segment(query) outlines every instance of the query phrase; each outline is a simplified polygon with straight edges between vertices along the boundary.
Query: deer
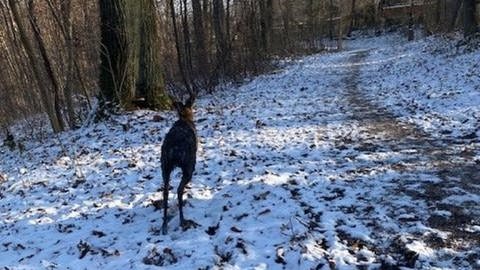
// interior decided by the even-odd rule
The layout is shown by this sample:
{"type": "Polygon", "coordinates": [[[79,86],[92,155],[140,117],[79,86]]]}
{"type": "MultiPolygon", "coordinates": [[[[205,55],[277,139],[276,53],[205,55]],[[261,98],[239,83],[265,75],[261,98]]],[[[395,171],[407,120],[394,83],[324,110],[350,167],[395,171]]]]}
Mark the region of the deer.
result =
{"type": "Polygon", "coordinates": [[[163,181],[163,219],[162,232],[165,236],[167,233],[168,219],[167,215],[168,209],[168,202],[170,175],[175,168],[180,168],[182,172],[182,177],[179,185],[177,191],[180,222],[180,227],[185,231],[193,227],[195,228],[199,225],[191,220],[185,220],[183,213],[183,195],[185,187],[191,181],[195,169],[197,148],[198,142],[193,112],[193,106],[195,101],[196,95],[190,93],[189,97],[185,103],[180,102],[171,97],[175,109],[179,119],[175,122],[166,135],[163,141],[161,149],[161,165],[163,181]]]}

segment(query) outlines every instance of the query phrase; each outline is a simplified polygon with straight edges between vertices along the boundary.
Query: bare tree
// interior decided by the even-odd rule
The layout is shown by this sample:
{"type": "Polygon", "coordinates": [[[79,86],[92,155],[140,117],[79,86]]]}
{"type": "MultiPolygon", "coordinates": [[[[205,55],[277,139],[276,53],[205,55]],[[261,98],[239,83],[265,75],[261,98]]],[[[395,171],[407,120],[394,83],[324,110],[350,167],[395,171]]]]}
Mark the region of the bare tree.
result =
{"type": "Polygon", "coordinates": [[[65,100],[68,118],[68,121],[71,127],[73,127],[77,125],[75,117],[75,109],[73,103],[73,88],[74,66],[74,61],[73,32],[73,27],[71,19],[71,13],[72,9],[71,0],[62,0],[61,5],[62,22],[63,27],[61,27],[64,34],[66,50],[67,50],[67,66],[65,78],[65,83],[64,90],[65,100]]]}
{"type": "Polygon", "coordinates": [[[225,28],[225,12],[223,2],[223,0],[213,0],[213,26],[215,34],[216,50],[216,61],[220,67],[219,71],[224,75],[227,71],[227,65],[228,65],[226,57],[227,55],[227,44],[225,28]]]}
{"type": "Polygon", "coordinates": [[[191,86],[192,81],[187,71],[186,63],[184,57],[182,53],[182,47],[181,45],[177,22],[174,1],[170,0],[169,4],[170,12],[170,16],[172,20],[172,23],[174,32],[175,46],[177,54],[177,58],[178,66],[182,80],[183,83],[188,93],[193,93],[192,84],[191,86]]]}
{"type": "Polygon", "coordinates": [[[99,0],[101,23],[101,59],[100,78],[101,100],[106,103],[115,103],[125,105],[132,98],[131,90],[134,84],[132,80],[132,76],[127,76],[128,70],[128,63],[129,55],[128,50],[129,43],[127,39],[127,29],[126,6],[124,0],[99,0]]]}
{"type": "Polygon", "coordinates": [[[53,102],[54,110],[62,131],[65,130],[65,124],[63,120],[62,112],[61,91],[59,83],[53,68],[53,65],[48,54],[46,45],[43,38],[38,25],[37,18],[34,11],[35,9],[34,0],[28,0],[28,12],[30,20],[30,24],[34,34],[34,38],[36,42],[39,49],[44,68],[50,84],[53,89],[53,102]]]}
{"type": "Polygon", "coordinates": [[[446,29],[450,32],[454,30],[456,25],[457,19],[459,15],[463,0],[457,0],[459,1],[454,1],[454,6],[451,13],[451,17],[449,23],[448,29],[446,29]]]}
{"type": "Polygon", "coordinates": [[[467,37],[471,36],[473,34],[477,31],[476,14],[476,0],[463,0],[464,10],[464,36],[467,37]]]}
{"type": "MultiPolygon", "coordinates": [[[[27,35],[25,27],[16,2],[15,0],[8,0],[9,6],[12,12],[13,19],[17,27],[20,38],[26,53],[31,65],[35,79],[40,90],[40,96],[45,110],[49,118],[52,128],[54,132],[60,132],[64,130],[62,120],[56,109],[55,111],[55,106],[53,102],[53,96],[49,88],[48,83],[44,79],[42,74],[42,70],[46,68],[46,63],[42,63],[35,57],[34,47],[32,43],[29,39],[27,35]]],[[[55,100],[56,100],[59,97],[55,97],[55,100]]]]}
{"type": "Polygon", "coordinates": [[[195,56],[196,62],[197,72],[204,81],[208,75],[208,70],[209,60],[206,49],[206,34],[204,28],[204,20],[202,14],[202,9],[200,0],[192,0],[193,21],[195,48],[195,56]]]}
{"type": "Polygon", "coordinates": [[[157,17],[155,1],[153,0],[140,0],[139,4],[141,15],[140,25],[139,68],[137,91],[137,96],[144,97],[146,102],[146,106],[151,109],[165,109],[169,107],[169,99],[165,92],[164,83],[161,69],[160,48],[158,40],[157,17]]]}
{"type": "Polygon", "coordinates": [[[272,32],[273,22],[273,1],[271,0],[262,0],[264,1],[259,1],[260,11],[260,22],[261,40],[262,48],[265,52],[266,54],[270,49],[270,45],[272,32]]]}
{"type": "Polygon", "coordinates": [[[133,2],[124,0],[99,0],[101,17],[102,49],[100,77],[100,85],[103,101],[118,104],[124,108],[131,108],[134,103],[154,109],[160,109],[169,107],[169,100],[165,92],[160,63],[160,49],[157,36],[157,29],[156,6],[154,0],[142,0],[133,2]],[[140,98],[143,102],[136,102],[140,98]]]}
{"type": "Polygon", "coordinates": [[[408,21],[408,39],[409,41],[413,41],[414,39],[414,1],[412,0],[410,0],[409,18],[408,21]]]}
{"type": "Polygon", "coordinates": [[[355,26],[356,20],[356,0],[351,0],[350,18],[350,23],[347,36],[348,35],[350,35],[353,30],[355,26]]]}

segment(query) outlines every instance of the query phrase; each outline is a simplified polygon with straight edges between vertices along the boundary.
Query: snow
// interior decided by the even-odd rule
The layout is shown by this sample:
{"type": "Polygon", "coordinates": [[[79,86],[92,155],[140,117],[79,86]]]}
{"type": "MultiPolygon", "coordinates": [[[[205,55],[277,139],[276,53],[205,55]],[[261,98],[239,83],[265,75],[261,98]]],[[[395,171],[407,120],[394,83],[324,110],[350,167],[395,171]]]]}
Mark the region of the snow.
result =
{"type": "Polygon", "coordinates": [[[470,52],[453,42],[437,37],[432,37],[410,43],[391,46],[372,51],[366,63],[368,72],[364,73],[363,81],[367,83],[363,85],[366,94],[376,97],[393,111],[423,129],[427,132],[449,134],[453,137],[465,136],[478,131],[480,115],[480,81],[478,77],[480,55],[477,50],[470,52]],[[388,57],[395,54],[395,57],[388,57]]]}
{"type": "Polygon", "coordinates": [[[180,231],[175,188],[179,184],[180,172],[174,172],[169,201],[169,234],[161,235],[162,214],[156,206],[161,198],[160,150],[162,139],[175,120],[174,113],[161,113],[162,122],[153,121],[154,112],[140,111],[114,116],[108,121],[47,138],[42,141],[25,139],[26,151],[22,153],[1,147],[0,182],[0,267],[11,269],[338,269],[383,269],[396,266],[405,269],[478,269],[480,220],[478,175],[480,95],[479,62],[480,50],[456,46],[458,39],[427,38],[407,44],[398,33],[377,37],[358,37],[345,43],[346,51],[309,56],[283,63],[282,69],[256,78],[237,88],[230,88],[211,96],[199,98],[196,108],[196,120],[200,144],[195,175],[186,196],[185,216],[201,225],[196,229],[180,231]]]}

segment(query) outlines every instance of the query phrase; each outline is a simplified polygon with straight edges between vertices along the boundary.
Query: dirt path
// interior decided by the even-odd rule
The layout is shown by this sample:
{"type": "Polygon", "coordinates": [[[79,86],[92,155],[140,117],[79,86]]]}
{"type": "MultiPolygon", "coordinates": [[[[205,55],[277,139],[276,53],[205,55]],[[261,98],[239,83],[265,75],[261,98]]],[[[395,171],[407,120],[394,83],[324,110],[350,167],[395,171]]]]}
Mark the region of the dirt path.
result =
{"type": "MultiPolygon", "coordinates": [[[[359,76],[368,51],[353,52],[350,58],[351,73],[345,78],[347,107],[346,113],[350,114],[352,120],[357,122],[364,133],[365,140],[360,150],[366,153],[376,152],[380,149],[403,154],[393,163],[388,167],[400,176],[396,181],[396,186],[391,195],[390,201],[385,202],[391,205],[390,217],[407,226],[416,227],[420,224],[426,225],[432,233],[425,233],[425,229],[410,229],[413,238],[419,238],[434,248],[450,248],[456,251],[469,253],[480,247],[480,231],[471,228],[480,226],[480,204],[476,199],[480,193],[480,165],[473,160],[473,152],[478,142],[467,139],[434,138],[429,134],[422,131],[412,124],[401,121],[386,109],[378,106],[378,101],[365,97],[359,84],[359,76]],[[419,202],[418,208],[408,209],[409,215],[397,215],[400,205],[394,200],[404,198],[419,202]]],[[[480,255],[472,253],[468,257],[472,263],[479,259],[480,255]]]]}

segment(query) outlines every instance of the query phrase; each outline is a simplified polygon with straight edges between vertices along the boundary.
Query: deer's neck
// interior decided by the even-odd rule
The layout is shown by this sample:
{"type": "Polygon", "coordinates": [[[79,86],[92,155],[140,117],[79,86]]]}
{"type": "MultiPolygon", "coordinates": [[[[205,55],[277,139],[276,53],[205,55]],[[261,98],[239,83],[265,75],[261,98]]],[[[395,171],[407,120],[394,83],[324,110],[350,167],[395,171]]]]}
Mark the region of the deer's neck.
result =
{"type": "Polygon", "coordinates": [[[185,123],[192,128],[195,129],[195,125],[193,117],[180,117],[180,119],[179,120],[185,123]]]}

